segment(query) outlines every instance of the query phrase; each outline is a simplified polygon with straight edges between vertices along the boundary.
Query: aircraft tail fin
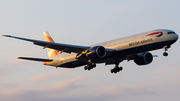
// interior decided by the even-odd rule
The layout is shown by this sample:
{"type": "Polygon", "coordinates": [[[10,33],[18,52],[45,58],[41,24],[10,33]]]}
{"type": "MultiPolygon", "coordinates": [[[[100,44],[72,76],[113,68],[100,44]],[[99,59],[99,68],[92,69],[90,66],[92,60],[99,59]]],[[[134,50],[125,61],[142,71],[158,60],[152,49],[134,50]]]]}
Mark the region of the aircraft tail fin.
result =
{"type": "MultiPolygon", "coordinates": [[[[58,54],[60,52],[58,50],[50,49],[52,48],[47,48],[48,56],[51,57],[52,57],[58,54]]],[[[45,41],[54,43],[54,41],[47,31],[45,31],[44,33],[43,31],[45,41]]]]}

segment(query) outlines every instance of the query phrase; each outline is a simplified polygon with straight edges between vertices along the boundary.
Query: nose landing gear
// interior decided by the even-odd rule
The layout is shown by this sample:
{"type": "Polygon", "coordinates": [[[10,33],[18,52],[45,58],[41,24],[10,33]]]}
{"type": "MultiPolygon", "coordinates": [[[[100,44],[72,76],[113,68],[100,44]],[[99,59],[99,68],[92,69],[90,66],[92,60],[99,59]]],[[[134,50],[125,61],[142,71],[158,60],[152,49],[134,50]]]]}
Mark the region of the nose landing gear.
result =
{"type": "Polygon", "coordinates": [[[171,47],[169,46],[164,46],[163,48],[165,49],[165,53],[164,51],[163,56],[166,56],[167,58],[168,54],[166,51],[171,47]]]}
{"type": "Polygon", "coordinates": [[[168,54],[169,53],[165,52],[164,51],[163,56],[168,56],[168,54]]]}

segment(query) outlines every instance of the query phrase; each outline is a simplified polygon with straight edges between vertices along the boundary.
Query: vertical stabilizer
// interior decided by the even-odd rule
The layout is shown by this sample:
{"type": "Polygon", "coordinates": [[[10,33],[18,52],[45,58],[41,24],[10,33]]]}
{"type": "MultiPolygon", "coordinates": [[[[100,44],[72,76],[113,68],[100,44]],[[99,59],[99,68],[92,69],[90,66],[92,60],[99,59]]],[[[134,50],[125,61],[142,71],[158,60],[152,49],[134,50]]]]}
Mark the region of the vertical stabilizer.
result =
{"type": "MultiPolygon", "coordinates": [[[[48,56],[51,57],[52,57],[58,54],[60,52],[58,50],[50,49],[52,48],[47,48],[48,56]]],[[[45,41],[54,43],[54,42],[50,35],[49,35],[47,31],[46,31],[44,32],[43,32],[45,40],[45,41]]]]}

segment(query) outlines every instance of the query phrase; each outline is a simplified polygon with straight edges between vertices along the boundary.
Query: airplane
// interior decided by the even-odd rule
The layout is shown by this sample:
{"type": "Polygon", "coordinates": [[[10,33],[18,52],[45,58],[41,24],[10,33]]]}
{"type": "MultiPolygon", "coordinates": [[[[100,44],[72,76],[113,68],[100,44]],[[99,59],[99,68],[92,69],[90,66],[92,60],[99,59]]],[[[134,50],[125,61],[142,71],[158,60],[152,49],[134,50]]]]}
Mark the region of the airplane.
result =
{"type": "Polygon", "coordinates": [[[112,73],[116,73],[121,71],[124,69],[121,67],[119,67],[119,65],[122,61],[126,60],[128,61],[133,60],[136,64],[140,66],[149,64],[153,61],[153,57],[157,57],[157,55],[152,55],[149,51],[160,49],[164,48],[165,52],[164,50],[163,56],[168,56],[167,50],[170,48],[172,44],[176,42],[178,40],[178,36],[174,31],[165,29],[156,29],[158,30],[154,30],[139,34],[113,40],[102,43],[97,44],[90,46],[84,46],[65,44],[59,43],[55,43],[52,38],[47,31],[43,32],[45,40],[45,41],[36,40],[32,39],[24,38],[8,35],[3,35],[3,36],[22,40],[31,42],[35,44],[35,45],[42,46],[44,50],[46,48],[48,49],[47,50],[49,58],[47,59],[38,58],[26,57],[18,57],[18,59],[22,59],[36,61],[41,61],[45,65],[53,66],[57,68],[57,67],[68,68],[74,68],[79,67],[85,65],[84,69],[86,70],[90,70],[96,67],[96,64],[101,63],[105,63],[105,65],[108,65],[115,64],[114,68],[109,71],[112,73]]]}

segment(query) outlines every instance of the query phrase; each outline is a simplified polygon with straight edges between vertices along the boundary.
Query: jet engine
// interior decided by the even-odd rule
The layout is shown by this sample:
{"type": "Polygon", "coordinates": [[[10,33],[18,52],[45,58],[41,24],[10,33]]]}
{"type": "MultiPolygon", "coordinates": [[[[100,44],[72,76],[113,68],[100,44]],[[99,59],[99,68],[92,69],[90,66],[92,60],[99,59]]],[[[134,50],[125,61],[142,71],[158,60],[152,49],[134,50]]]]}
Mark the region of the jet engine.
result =
{"type": "Polygon", "coordinates": [[[145,52],[137,54],[134,60],[134,62],[138,65],[145,65],[149,64],[153,61],[153,57],[151,53],[147,52],[145,52]]]}
{"type": "Polygon", "coordinates": [[[87,51],[86,56],[92,60],[96,60],[102,58],[106,56],[106,51],[104,47],[102,46],[95,46],[91,48],[87,51]]]}

